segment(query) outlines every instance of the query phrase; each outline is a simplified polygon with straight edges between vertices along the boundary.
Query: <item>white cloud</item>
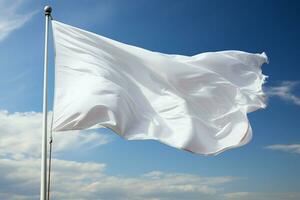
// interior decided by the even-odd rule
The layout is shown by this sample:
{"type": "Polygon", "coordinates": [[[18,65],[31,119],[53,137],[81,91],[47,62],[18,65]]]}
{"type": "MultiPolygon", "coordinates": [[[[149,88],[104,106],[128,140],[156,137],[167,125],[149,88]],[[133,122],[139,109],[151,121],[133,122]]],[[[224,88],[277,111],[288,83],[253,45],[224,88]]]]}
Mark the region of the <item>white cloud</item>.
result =
{"type": "MultiPolygon", "coordinates": [[[[100,200],[178,200],[186,199],[193,200],[208,200],[279,200],[283,199],[290,200],[299,200],[300,193],[275,193],[237,192],[228,192],[224,191],[224,187],[237,179],[233,177],[206,177],[185,173],[169,173],[158,171],[151,172],[133,177],[117,176],[109,175],[105,172],[107,167],[105,164],[89,162],[79,162],[54,159],[53,162],[51,200],[87,200],[91,199],[100,200]]],[[[37,159],[23,159],[19,160],[11,159],[0,159],[0,199],[20,200],[35,200],[39,199],[39,181],[40,161],[37,159]]]]}
{"type": "MultiPolygon", "coordinates": [[[[201,177],[196,175],[180,173],[169,173],[159,172],[159,178],[155,179],[148,176],[151,172],[147,175],[143,175],[135,177],[112,176],[105,174],[105,164],[87,162],[85,163],[68,161],[53,159],[52,188],[52,195],[53,199],[77,200],[86,199],[135,200],[145,200],[164,199],[168,200],[181,199],[199,199],[199,197],[211,197],[217,194],[219,186],[233,181],[236,178],[228,177],[201,177]]],[[[37,159],[15,160],[11,159],[0,159],[0,176],[2,177],[0,181],[0,199],[6,199],[5,197],[10,193],[10,199],[37,199],[39,190],[39,177],[40,161],[37,159]]]]}
{"type": "Polygon", "coordinates": [[[235,192],[231,193],[226,193],[223,195],[222,196],[223,198],[221,199],[235,200],[283,200],[281,199],[288,200],[296,200],[300,199],[300,193],[296,192],[283,193],[277,192],[268,193],[258,192],[235,192]]]}
{"type": "Polygon", "coordinates": [[[23,15],[20,11],[19,13],[23,1],[19,0],[12,1],[10,0],[1,0],[0,3],[0,11],[1,9],[0,16],[0,41],[3,40],[11,33],[15,30],[23,26],[27,21],[31,19],[31,17],[37,12],[31,12],[24,14],[23,15]]]}
{"type": "Polygon", "coordinates": [[[226,199],[232,199],[230,200],[235,199],[240,199],[249,195],[251,193],[247,192],[235,192],[231,193],[227,193],[223,195],[225,198],[226,199]]]}
{"type": "Polygon", "coordinates": [[[267,149],[286,152],[292,153],[295,153],[300,154],[300,144],[274,144],[276,145],[271,145],[264,147],[267,149]]]}
{"type": "MultiPolygon", "coordinates": [[[[16,113],[10,113],[7,111],[0,110],[0,156],[6,156],[17,158],[21,158],[25,156],[34,157],[39,157],[41,149],[42,118],[42,114],[34,112],[16,113]]],[[[54,147],[54,153],[72,149],[81,148],[89,148],[101,145],[108,143],[111,139],[109,136],[92,131],[78,132],[80,131],[68,131],[70,132],[58,133],[53,133],[55,149],[54,147]]],[[[51,112],[49,117],[51,119],[51,112]]]]}
{"type": "Polygon", "coordinates": [[[299,85],[300,81],[284,81],[277,86],[267,87],[266,90],[267,95],[270,97],[276,96],[282,99],[293,103],[299,106],[300,106],[300,97],[293,94],[293,90],[299,85]]]}

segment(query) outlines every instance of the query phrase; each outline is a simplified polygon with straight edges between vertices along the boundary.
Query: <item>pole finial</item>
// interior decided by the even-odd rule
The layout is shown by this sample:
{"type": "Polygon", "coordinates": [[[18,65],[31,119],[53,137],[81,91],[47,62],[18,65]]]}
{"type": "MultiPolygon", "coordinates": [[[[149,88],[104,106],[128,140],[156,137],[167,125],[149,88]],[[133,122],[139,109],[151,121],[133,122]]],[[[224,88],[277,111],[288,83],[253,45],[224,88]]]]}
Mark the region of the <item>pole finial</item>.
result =
{"type": "Polygon", "coordinates": [[[44,11],[45,15],[51,15],[52,10],[51,6],[48,5],[44,7],[44,11]]]}

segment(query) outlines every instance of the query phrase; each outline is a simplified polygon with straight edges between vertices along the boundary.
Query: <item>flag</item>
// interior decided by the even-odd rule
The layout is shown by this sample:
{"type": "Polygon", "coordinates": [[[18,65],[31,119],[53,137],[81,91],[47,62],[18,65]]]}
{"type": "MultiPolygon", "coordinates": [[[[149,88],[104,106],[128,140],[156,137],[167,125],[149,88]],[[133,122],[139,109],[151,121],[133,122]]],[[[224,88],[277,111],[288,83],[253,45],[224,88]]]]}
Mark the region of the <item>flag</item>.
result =
{"type": "Polygon", "coordinates": [[[212,155],[219,153],[227,149],[243,145],[249,142],[252,136],[252,130],[246,114],[266,106],[262,86],[266,76],[262,74],[261,66],[268,61],[265,53],[255,54],[239,51],[229,51],[209,52],[191,56],[164,54],[129,45],[77,28],[52,20],[55,48],[55,78],[53,131],[80,130],[101,127],[112,129],[116,133],[126,139],[135,140],[153,139],[173,147],[201,154],[212,155]]]}

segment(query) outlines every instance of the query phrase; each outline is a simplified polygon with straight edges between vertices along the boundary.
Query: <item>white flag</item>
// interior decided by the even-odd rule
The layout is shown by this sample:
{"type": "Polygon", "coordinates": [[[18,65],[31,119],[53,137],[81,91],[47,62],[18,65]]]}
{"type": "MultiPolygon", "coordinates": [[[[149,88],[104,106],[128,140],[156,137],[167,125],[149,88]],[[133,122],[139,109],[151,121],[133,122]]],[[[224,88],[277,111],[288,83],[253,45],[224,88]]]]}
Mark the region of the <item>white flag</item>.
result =
{"type": "Polygon", "coordinates": [[[240,51],[225,51],[204,53],[193,56],[171,55],[155,52],[121,43],[56,21],[52,21],[56,54],[54,112],[53,131],[79,130],[100,127],[109,128],[126,139],[153,139],[174,147],[197,153],[209,155],[219,153],[227,149],[243,145],[251,140],[252,132],[246,113],[265,107],[264,96],[262,85],[266,76],[262,74],[261,65],[268,61],[265,54],[253,54],[240,51]]]}

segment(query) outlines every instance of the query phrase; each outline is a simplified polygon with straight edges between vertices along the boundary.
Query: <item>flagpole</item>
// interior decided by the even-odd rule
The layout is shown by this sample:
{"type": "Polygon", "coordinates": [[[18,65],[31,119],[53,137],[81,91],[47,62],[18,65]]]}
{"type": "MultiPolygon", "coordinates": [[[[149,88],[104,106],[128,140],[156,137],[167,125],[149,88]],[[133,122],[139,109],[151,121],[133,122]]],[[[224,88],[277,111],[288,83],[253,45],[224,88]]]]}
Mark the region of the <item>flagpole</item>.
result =
{"type": "Polygon", "coordinates": [[[41,177],[40,196],[40,200],[46,200],[47,184],[47,121],[48,105],[47,107],[48,101],[48,71],[48,41],[49,23],[51,15],[52,8],[49,6],[45,6],[44,11],[46,20],[45,23],[45,40],[44,61],[44,73],[43,94],[43,125],[42,144],[41,165],[41,177]]]}

